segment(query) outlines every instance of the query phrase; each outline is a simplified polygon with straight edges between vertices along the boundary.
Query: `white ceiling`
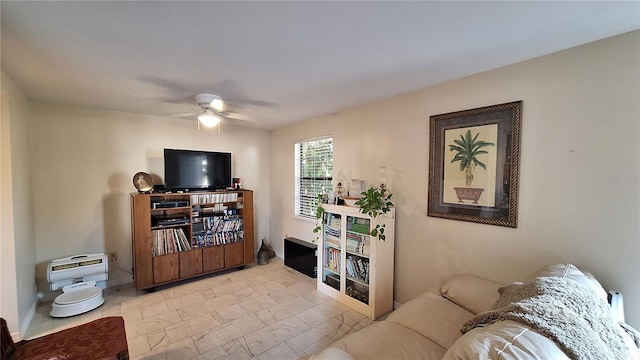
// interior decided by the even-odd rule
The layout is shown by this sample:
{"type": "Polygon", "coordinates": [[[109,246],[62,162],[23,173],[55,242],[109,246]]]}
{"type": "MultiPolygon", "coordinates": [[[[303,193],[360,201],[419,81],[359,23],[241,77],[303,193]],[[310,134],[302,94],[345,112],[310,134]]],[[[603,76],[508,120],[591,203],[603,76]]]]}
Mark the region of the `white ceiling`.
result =
{"type": "Polygon", "coordinates": [[[1,51],[2,68],[30,98],[34,100],[164,116],[175,116],[196,110],[194,94],[207,91],[222,96],[233,110],[248,116],[253,121],[235,124],[272,129],[297,121],[341,111],[350,107],[426,87],[430,85],[495,68],[640,28],[640,1],[573,2],[391,2],[291,2],[135,1],[39,2],[2,0],[1,5],[1,51]]]}

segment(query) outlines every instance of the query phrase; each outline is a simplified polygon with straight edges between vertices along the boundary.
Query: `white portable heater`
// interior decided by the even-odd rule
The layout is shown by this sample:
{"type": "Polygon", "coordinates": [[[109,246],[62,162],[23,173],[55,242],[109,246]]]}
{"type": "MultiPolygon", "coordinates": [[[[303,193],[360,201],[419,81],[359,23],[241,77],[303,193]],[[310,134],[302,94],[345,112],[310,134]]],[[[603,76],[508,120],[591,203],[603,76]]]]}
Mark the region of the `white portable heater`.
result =
{"type": "Polygon", "coordinates": [[[51,261],[48,266],[47,279],[50,284],[50,289],[54,291],[62,288],[63,293],[56,297],[52,305],[50,316],[55,317],[68,317],[84,313],[94,309],[98,307],[104,303],[104,299],[102,289],[96,285],[96,281],[106,281],[108,278],[108,264],[106,254],[81,254],[51,261]]]}

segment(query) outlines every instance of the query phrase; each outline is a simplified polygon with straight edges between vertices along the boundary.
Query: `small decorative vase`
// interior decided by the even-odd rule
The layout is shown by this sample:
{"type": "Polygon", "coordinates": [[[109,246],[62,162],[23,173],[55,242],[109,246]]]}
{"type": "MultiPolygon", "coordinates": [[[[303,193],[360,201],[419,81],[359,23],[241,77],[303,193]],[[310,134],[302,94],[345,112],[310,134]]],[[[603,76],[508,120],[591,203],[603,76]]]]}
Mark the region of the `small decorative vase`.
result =
{"type": "Polygon", "coordinates": [[[269,256],[268,251],[259,251],[258,254],[258,264],[260,265],[264,265],[268,264],[268,260],[269,256]]]}

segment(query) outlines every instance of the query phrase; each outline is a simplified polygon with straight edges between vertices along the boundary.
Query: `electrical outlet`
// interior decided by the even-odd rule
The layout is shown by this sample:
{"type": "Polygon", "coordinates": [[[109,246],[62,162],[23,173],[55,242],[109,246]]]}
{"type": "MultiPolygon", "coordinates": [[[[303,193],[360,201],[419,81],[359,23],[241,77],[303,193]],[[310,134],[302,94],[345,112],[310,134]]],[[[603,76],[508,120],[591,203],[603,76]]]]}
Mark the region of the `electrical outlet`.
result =
{"type": "Polygon", "coordinates": [[[109,256],[110,262],[114,263],[117,262],[118,258],[117,256],[117,252],[112,252],[108,254],[110,255],[109,256]]]}

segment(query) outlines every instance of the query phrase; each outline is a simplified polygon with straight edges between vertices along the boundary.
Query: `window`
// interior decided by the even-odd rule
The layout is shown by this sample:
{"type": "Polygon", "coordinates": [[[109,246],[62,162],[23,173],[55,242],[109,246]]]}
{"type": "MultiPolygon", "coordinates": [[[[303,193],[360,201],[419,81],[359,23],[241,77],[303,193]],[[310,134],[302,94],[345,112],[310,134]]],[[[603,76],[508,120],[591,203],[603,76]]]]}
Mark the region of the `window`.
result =
{"type": "Polygon", "coordinates": [[[307,218],[315,219],[318,196],[320,194],[328,193],[332,188],[333,156],[333,141],[331,136],[295,142],[295,203],[294,207],[295,215],[307,218]]]}

